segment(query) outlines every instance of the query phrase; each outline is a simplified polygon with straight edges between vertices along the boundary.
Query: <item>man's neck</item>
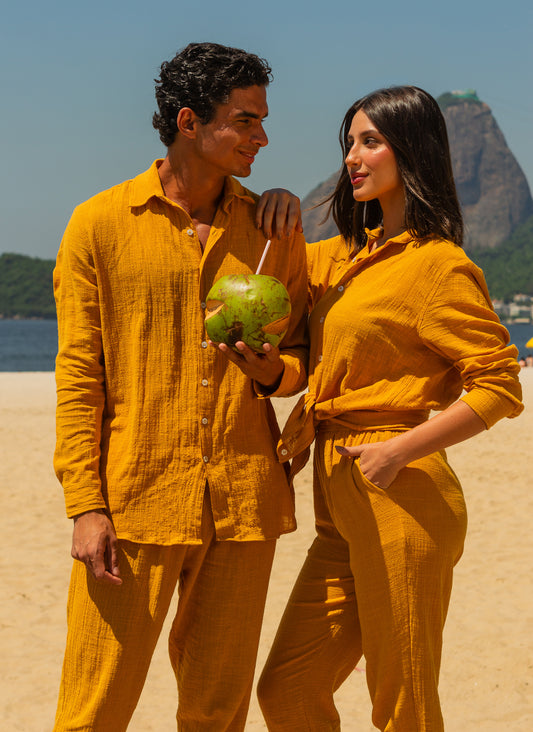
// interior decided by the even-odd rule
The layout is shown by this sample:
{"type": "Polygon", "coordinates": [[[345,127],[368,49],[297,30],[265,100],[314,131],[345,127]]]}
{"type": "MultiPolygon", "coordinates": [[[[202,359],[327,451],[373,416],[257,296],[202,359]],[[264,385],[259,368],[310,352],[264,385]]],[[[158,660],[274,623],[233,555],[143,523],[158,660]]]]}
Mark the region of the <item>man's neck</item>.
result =
{"type": "Polygon", "coordinates": [[[185,165],[180,161],[169,150],[169,153],[159,168],[158,173],[166,196],[180,205],[191,217],[194,222],[210,226],[214,217],[216,210],[224,191],[225,177],[214,178],[205,175],[205,173],[194,166],[185,165]]]}

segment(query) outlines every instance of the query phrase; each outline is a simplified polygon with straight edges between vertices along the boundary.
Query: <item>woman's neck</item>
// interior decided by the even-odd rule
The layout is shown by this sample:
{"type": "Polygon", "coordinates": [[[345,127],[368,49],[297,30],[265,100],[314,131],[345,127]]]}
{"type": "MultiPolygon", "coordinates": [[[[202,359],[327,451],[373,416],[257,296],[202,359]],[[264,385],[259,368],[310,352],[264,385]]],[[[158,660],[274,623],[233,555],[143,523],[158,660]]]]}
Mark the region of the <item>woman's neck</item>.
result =
{"type": "Polygon", "coordinates": [[[405,230],[405,210],[404,199],[402,190],[401,198],[397,197],[391,201],[380,201],[383,217],[381,227],[381,235],[373,244],[372,249],[379,247],[388,240],[397,236],[405,230]]]}

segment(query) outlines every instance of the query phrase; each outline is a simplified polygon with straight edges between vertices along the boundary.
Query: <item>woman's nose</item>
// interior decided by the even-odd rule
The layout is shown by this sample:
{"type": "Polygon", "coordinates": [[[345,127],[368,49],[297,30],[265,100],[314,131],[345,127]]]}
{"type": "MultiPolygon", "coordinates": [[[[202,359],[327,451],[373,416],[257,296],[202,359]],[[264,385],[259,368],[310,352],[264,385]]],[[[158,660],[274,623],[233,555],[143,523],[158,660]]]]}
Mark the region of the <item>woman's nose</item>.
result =
{"type": "Polygon", "coordinates": [[[354,145],[349,149],[345,159],[345,163],[354,165],[360,163],[360,157],[355,145],[354,145]]]}

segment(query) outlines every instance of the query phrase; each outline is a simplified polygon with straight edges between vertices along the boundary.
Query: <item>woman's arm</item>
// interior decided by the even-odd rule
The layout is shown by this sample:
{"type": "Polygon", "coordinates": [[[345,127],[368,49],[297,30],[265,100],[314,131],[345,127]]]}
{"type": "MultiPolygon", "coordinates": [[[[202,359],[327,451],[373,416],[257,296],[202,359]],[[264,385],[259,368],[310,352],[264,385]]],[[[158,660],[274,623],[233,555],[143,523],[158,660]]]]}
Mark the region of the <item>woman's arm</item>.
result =
{"type": "Polygon", "coordinates": [[[412,429],[386,441],[351,447],[336,447],[337,451],[343,456],[360,458],[360,469],[371,482],[383,489],[388,488],[402,468],[413,461],[466,440],[485,430],[486,426],[482,419],[464,401],[458,401],[437,415],[412,429]]]}

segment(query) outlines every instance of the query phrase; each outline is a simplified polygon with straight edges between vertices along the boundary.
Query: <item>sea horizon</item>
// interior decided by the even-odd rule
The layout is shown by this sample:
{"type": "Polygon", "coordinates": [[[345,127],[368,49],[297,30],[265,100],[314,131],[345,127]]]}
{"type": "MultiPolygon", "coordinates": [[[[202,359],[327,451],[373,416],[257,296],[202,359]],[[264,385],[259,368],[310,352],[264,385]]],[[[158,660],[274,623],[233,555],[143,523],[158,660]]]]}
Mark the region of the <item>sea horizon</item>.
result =
{"type": "MultiPolygon", "coordinates": [[[[0,372],[31,372],[54,371],[57,348],[57,321],[53,319],[13,319],[1,318],[0,323],[0,372]]],[[[526,344],[533,336],[533,323],[504,323],[510,334],[511,342],[517,346],[520,356],[525,356],[529,353],[533,355],[533,348],[526,348],[526,344]]]]}

